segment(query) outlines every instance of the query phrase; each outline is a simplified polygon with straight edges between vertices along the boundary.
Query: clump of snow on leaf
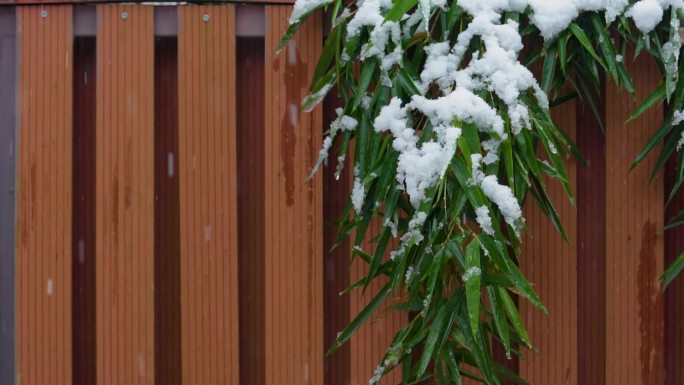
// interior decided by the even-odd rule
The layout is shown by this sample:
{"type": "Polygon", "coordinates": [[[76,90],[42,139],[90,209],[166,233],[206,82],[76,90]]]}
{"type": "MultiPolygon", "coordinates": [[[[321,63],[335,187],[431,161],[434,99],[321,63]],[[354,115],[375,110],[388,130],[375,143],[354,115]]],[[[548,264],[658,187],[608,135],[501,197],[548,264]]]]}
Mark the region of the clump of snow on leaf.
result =
{"type": "Polygon", "coordinates": [[[493,229],[491,218],[487,206],[481,206],[476,209],[476,219],[481,228],[486,234],[491,235],[495,234],[493,229]]]}
{"type": "Polygon", "coordinates": [[[634,20],[635,24],[640,31],[645,34],[651,32],[661,20],[663,16],[663,9],[658,1],[659,0],[640,0],[629,9],[626,14],[634,20]]]}
{"type": "Polygon", "coordinates": [[[332,0],[297,0],[294,5],[293,10],[290,16],[289,21],[290,24],[294,24],[300,22],[302,17],[308,14],[312,11],[321,6],[332,3],[332,0]]]}

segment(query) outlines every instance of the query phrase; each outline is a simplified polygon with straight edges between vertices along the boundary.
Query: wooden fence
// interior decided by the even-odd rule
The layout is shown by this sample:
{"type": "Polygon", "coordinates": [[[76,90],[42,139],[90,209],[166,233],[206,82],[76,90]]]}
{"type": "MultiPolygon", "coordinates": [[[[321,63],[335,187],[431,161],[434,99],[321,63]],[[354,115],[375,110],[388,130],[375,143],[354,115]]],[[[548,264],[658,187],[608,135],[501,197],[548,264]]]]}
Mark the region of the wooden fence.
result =
{"type": "MultiPolygon", "coordinates": [[[[288,23],[289,6],[284,3],[157,6],[125,4],[90,5],[1,1],[0,6],[0,366],[0,385],[87,384],[201,384],[313,384],[342,385],[367,383],[395,331],[408,321],[407,315],[383,309],[346,345],[329,357],[323,356],[338,332],[360,310],[373,293],[338,295],[346,286],[363,275],[365,266],[357,261],[350,265],[348,243],[329,252],[335,232],[333,223],[344,207],[351,186],[348,171],[338,181],[328,167],[309,182],[305,181],[337,102],[333,96],[310,114],[298,110],[322,46],[325,27],[321,15],[315,15],[278,56],[274,50],[288,23]]],[[[677,279],[663,296],[658,278],[664,265],[684,249],[684,230],[663,231],[664,219],[684,208],[684,196],[679,196],[664,210],[664,200],[674,180],[674,165],[649,180],[653,157],[630,173],[630,162],[662,119],[662,110],[653,110],[626,127],[623,122],[636,105],[661,79],[654,64],[644,55],[634,62],[628,58],[638,90],[637,100],[607,84],[600,99],[605,136],[581,100],[554,108],[554,117],[585,154],[587,165],[568,160],[570,178],[577,193],[577,205],[571,205],[555,183],[549,188],[572,242],[564,243],[537,209],[525,206],[529,229],[520,264],[550,309],[547,317],[521,300],[521,314],[538,351],[509,362],[498,349],[494,354],[533,384],[684,385],[684,278],[677,279]]],[[[383,383],[401,382],[397,369],[383,383]]]]}

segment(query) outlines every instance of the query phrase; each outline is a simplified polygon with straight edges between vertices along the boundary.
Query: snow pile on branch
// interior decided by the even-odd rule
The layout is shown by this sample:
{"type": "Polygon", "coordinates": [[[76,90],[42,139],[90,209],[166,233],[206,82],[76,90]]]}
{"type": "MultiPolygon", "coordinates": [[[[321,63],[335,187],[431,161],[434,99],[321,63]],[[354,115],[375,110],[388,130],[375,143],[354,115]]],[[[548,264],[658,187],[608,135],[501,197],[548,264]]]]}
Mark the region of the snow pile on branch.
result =
{"type": "MultiPolygon", "coordinates": [[[[510,188],[499,184],[495,175],[486,175],[480,164],[489,165],[498,161],[499,148],[504,141],[512,141],[521,131],[530,127],[530,116],[523,95],[533,95],[539,106],[548,110],[548,100],[534,76],[519,60],[523,45],[518,23],[503,17],[504,12],[525,12],[544,38],[550,40],[566,29],[584,11],[602,12],[607,22],[613,22],[620,14],[630,17],[641,32],[649,34],[661,20],[666,10],[672,7],[672,14],[684,7],[684,0],[640,0],[632,3],[628,0],[456,0],[454,5],[444,0],[418,0],[417,7],[397,21],[385,20],[385,16],[394,4],[392,0],[358,0],[356,12],[344,11],[348,18],[346,29],[347,40],[358,38],[365,30],[368,37],[359,54],[361,61],[376,57],[380,64],[382,84],[391,85],[389,73],[402,63],[405,42],[412,38],[411,33],[428,31],[431,14],[438,8],[445,10],[450,6],[458,6],[472,18],[453,43],[449,41],[435,41],[425,47],[426,58],[416,85],[421,92],[407,101],[394,97],[380,111],[374,122],[374,130],[379,133],[389,132],[393,138],[392,146],[399,154],[396,177],[399,186],[408,194],[411,204],[417,208],[432,197],[426,196],[428,190],[438,184],[448,169],[465,125],[473,125],[481,135],[483,154],[473,154],[471,182],[481,188],[487,198],[500,211],[508,225],[518,233],[524,223],[520,206],[510,188]],[[424,118],[428,120],[433,133],[429,138],[421,139],[424,118]],[[506,106],[499,109],[493,107],[492,97],[498,98],[506,106]],[[475,39],[479,40],[482,50],[468,50],[475,39]],[[436,88],[440,91],[438,95],[428,92],[436,88]],[[469,51],[467,63],[463,64],[469,51]]],[[[357,121],[340,115],[325,140],[318,162],[325,158],[337,131],[354,130],[357,121]]],[[[331,2],[331,0],[297,0],[290,22],[295,22],[310,9],[331,2]]],[[[476,209],[477,220],[485,233],[493,233],[489,208],[482,206],[476,209]]],[[[353,206],[358,212],[362,208],[365,197],[364,183],[357,176],[354,183],[353,206]]],[[[671,46],[665,47],[672,58],[668,68],[676,67],[679,51],[679,36],[671,38],[671,46]]],[[[343,62],[349,61],[349,53],[342,51],[343,62]]],[[[678,27],[678,21],[673,17],[673,26],[678,27]]],[[[420,238],[411,236],[414,242],[420,238]]]]}

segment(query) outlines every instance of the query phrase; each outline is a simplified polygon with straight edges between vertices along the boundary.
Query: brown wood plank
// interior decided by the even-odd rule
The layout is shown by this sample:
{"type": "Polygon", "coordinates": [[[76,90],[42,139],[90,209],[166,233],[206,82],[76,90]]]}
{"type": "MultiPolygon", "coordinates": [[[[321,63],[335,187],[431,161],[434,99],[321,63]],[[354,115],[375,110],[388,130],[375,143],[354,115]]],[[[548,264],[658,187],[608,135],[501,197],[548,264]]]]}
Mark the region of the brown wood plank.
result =
{"type": "Polygon", "coordinates": [[[607,86],[606,95],[606,334],[606,381],[608,385],[627,384],[642,385],[663,383],[663,299],[659,277],[663,268],[663,177],[660,172],[650,181],[650,174],[657,156],[657,150],[632,171],[628,172],[630,165],[647,140],[662,122],[662,111],[655,107],[627,126],[623,124],[634,108],[660,83],[661,77],[655,64],[647,55],[642,55],[634,62],[631,56],[625,58],[629,72],[634,75],[634,82],[639,94],[636,101],[624,91],[618,91],[612,82],[607,86]]]}
{"type": "Polygon", "coordinates": [[[153,156],[154,152],[153,67],[153,8],[148,6],[98,5],[97,72],[96,154],[97,162],[96,190],[97,194],[96,225],[96,248],[98,261],[96,267],[97,384],[154,384],[154,197],[153,156]]]}
{"type": "Polygon", "coordinates": [[[181,385],[181,374],[180,273],[180,232],[178,154],[178,80],[177,39],[173,37],[156,37],[155,42],[155,168],[155,328],[155,362],[156,384],[181,385]]]}
{"type": "Polygon", "coordinates": [[[278,56],[274,50],[288,25],[289,7],[266,6],[266,64],[265,91],[267,96],[265,108],[266,124],[265,164],[266,218],[265,280],[266,284],[265,366],[266,384],[321,384],[323,380],[323,351],[322,188],[322,179],[320,173],[308,182],[307,176],[317,156],[321,143],[321,109],[308,113],[299,111],[299,103],[310,89],[309,80],[322,47],[322,19],[319,13],[312,15],[289,44],[278,56]]]}
{"type": "MultiPolygon", "coordinates": [[[[577,216],[576,209],[572,204],[558,181],[547,178],[547,191],[557,210],[570,241],[565,242],[553,225],[538,207],[531,200],[525,205],[524,210],[528,231],[523,242],[520,267],[535,288],[548,309],[548,316],[544,314],[526,300],[520,300],[520,312],[532,343],[539,351],[527,351],[519,364],[519,373],[528,382],[538,384],[577,384],[577,288],[576,230],[577,216]]],[[[551,110],[552,117],[570,138],[574,139],[576,122],[575,101],[570,101],[551,110]]],[[[570,182],[576,187],[576,162],[568,156],[567,169],[570,182]]]]}
{"type": "MultiPolygon", "coordinates": [[[[684,345],[684,301],[684,273],[675,278],[665,290],[665,321],[664,344],[665,370],[665,385],[677,385],[684,384],[684,345]]],[[[668,267],[684,250],[684,227],[676,227],[665,232],[665,263],[668,267]]],[[[679,155],[668,162],[666,170],[665,197],[668,197],[676,181],[677,169],[679,162],[679,155]]],[[[667,221],[684,209],[684,191],[680,190],[667,207],[665,217],[667,221]]]]}
{"type": "Polygon", "coordinates": [[[237,251],[237,188],[236,151],[234,6],[197,6],[179,8],[179,128],[181,255],[181,321],[182,370],[183,384],[239,384],[238,342],[237,251]]]}
{"type": "MultiPolygon", "coordinates": [[[[577,144],[587,163],[577,166],[577,325],[577,345],[582,348],[577,353],[577,383],[600,385],[605,384],[606,342],[605,338],[606,322],[606,312],[605,308],[606,294],[605,278],[606,272],[606,239],[605,235],[606,219],[606,166],[605,151],[606,139],[600,125],[587,101],[577,101],[577,144]]],[[[605,121],[605,105],[602,95],[596,95],[595,99],[602,121],[605,121]]]]}
{"type": "Polygon", "coordinates": [[[95,151],[96,117],[96,42],[94,37],[79,37],[74,40],[73,114],[74,118],[73,133],[73,235],[72,252],[74,256],[72,264],[73,274],[73,349],[74,353],[73,374],[75,385],[87,385],[94,384],[96,380],[95,361],[96,342],[95,335],[95,268],[96,264],[95,253],[95,217],[96,213],[95,190],[95,173],[96,155],[95,151]]]}
{"type": "Polygon", "coordinates": [[[18,291],[17,334],[18,356],[17,378],[24,384],[70,384],[72,379],[71,358],[72,351],[71,334],[71,265],[72,119],[72,66],[71,7],[23,7],[18,9],[20,65],[19,93],[20,111],[17,240],[17,283],[18,291]]]}
{"type": "Polygon", "coordinates": [[[264,346],[265,303],[264,218],[264,152],[265,140],[264,105],[265,101],[264,72],[265,49],[263,37],[238,37],[236,44],[236,92],[241,96],[236,100],[237,112],[237,128],[238,218],[238,267],[239,275],[240,381],[245,384],[264,385],[263,359],[265,355],[264,346]]]}
{"type": "MultiPolygon", "coordinates": [[[[589,103],[585,101],[578,101],[577,110],[577,144],[587,163],[577,167],[577,275],[577,287],[578,347],[578,383],[582,384],[605,385],[605,332],[606,328],[605,317],[605,265],[606,243],[606,191],[605,136],[598,121],[592,111],[589,103]]],[[[605,104],[602,95],[594,95],[601,119],[605,122],[605,104]]]]}

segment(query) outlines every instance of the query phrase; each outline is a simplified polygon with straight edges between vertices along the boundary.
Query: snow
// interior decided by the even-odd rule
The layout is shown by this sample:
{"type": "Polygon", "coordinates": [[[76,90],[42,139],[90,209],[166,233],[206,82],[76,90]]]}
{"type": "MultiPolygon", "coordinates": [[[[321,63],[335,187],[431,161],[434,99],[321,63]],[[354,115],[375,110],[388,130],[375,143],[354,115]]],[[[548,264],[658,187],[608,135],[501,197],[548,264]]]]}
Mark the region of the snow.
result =
{"type": "MultiPolygon", "coordinates": [[[[684,110],[680,110],[682,111],[675,111],[673,116],[673,120],[671,126],[673,127],[678,125],[684,121],[684,110]]],[[[680,138],[676,146],[676,150],[679,151],[684,144],[684,132],[683,130],[680,138]]]]}
{"type": "MultiPolygon", "coordinates": [[[[480,154],[471,154],[472,168],[472,184],[480,186],[487,198],[495,204],[504,217],[504,219],[518,234],[521,229],[524,222],[520,205],[509,186],[499,184],[495,175],[485,175],[480,169],[482,158],[480,154]]],[[[482,211],[479,207],[480,212],[477,213],[477,221],[486,233],[486,221],[481,221],[482,211]]]]}
{"type": "Polygon", "coordinates": [[[491,218],[489,214],[489,210],[487,206],[481,206],[476,209],[476,220],[484,232],[489,235],[494,235],[494,230],[493,230],[491,218]]]}
{"type": "Polygon", "coordinates": [[[629,9],[626,14],[632,18],[636,26],[642,33],[646,34],[652,31],[661,20],[663,16],[663,9],[658,0],[640,0],[629,9]]]}
{"type": "Polygon", "coordinates": [[[354,181],[354,184],[351,197],[351,200],[354,208],[357,213],[361,213],[361,212],[365,198],[365,190],[363,185],[357,176],[354,181]]]}
{"type": "Polygon", "coordinates": [[[332,3],[332,0],[297,0],[294,5],[293,10],[290,16],[289,21],[290,25],[298,23],[301,21],[301,18],[320,6],[325,5],[332,3]]]}
{"type": "Polygon", "coordinates": [[[412,266],[411,267],[410,265],[405,274],[405,284],[409,285],[415,276],[416,278],[419,274],[419,271],[412,266]]]}
{"type": "MultiPolygon", "coordinates": [[[[316,163],[312,169],[311,174],[313,175],[324,161],[328,158],[330,149],[335,138],[339,132],[352,131],[357,127],[358,121],[352,117],[344,114],[342,108],[336,108],[337,117],[331,124],[328,135],[324,139],[322,147],[319,151],[319,155],[316,163]]],[[[336,172],[336,179],[338,179],[345,158],[342,154],[338,159],[338,169],[336,172]]]]}
{"type": "MultiPolygon", "coordinates": [[[[310,100],[319,100],[323,98],[330,90],[334,86],[334,82],[332,82],[324,85],[317,91],[309,95],[310,100]]],[[[310,112],[314,108],[316,104],[314,103],[311,107],[307,108],[304,109],[305,112],[310,112]]]]}
{"type": "Polygon", "coordinates": [[[499,184],[495,175],[486,175],[480,183],[480,186],[485,194],[491,201],[495,203],[503,215],[506,222],[517,232],[519,232],[522,226],[522,212],[518,202],[509,186],[499,184]]]}
{"type": "Polygon", "coordinates": [[[475,266],[472,266],[467,269],[464,273],[462,277],[463,282],[466,282],[475,277],[479,277],[481,274],[481,269],[475,266]]]}

